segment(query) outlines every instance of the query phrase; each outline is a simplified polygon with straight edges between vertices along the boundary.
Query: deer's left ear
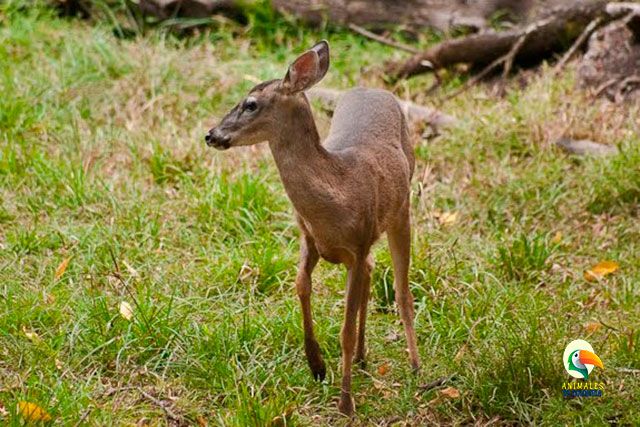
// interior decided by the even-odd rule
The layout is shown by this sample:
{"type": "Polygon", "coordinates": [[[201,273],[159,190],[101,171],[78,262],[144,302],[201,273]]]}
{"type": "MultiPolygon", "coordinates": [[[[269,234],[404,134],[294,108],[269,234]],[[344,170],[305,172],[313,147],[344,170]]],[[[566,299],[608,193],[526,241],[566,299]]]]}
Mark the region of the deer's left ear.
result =
{"type": "Polygon", "coordinates": [[[328,70],[330,63],[330,54],[329,45],[326,40],[322,40],[312,47],[311,50],[315,51],[318,55],[319,59],[318,82],[324,77],[328,70]]]}
{"type": "Polygon", "coordinates": [[[282,89],[288,93],[295,93],[306,90],[321,80],[326,73],[329,67],[329,47],[326,41],[322,40],[300,56],[290,65],[286,75],[282,82],[282,89]]]}

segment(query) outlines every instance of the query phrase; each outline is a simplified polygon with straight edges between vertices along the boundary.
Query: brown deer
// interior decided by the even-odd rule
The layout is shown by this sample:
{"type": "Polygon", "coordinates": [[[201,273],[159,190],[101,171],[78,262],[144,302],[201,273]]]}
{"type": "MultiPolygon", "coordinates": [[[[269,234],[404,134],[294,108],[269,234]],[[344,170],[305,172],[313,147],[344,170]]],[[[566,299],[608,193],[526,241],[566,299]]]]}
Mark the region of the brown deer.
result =
{"type": "Polygon", "coordinates": [[[296,280],[296,288],[302,308],[306,357],[314,377],[321,380],[325,377],[325,365],[313,329],[311,306],[311,274],[320,257],[332,263],[344,263],[348,272],[344,321],[341,333],[342,363],[342,384],[339,410],[346,415],[353,415],[354,405],[351,395],[352,361],[365,363],[365,325],[373,261],[369,250],[383,232],[387,233],[394,268],[396,301],[404,325],[411,364],[416,372],[420,366],[413,320],[413,298],[409,288],[408,273],[410,258],[410,183],[414,168],[414,157],[403,112],[394,96],[385,90],[357,88],[346,93],[335,108],[329,136],[321,142],[305,91],[323,78],[329,67],[329,44],[323,40],[297,58],[290,66],[284,78],[260,83],[205,136],[206,144],[220,150],[267,141],[286,191],[294,207],[301,234],[299,271],[296,280]]]}

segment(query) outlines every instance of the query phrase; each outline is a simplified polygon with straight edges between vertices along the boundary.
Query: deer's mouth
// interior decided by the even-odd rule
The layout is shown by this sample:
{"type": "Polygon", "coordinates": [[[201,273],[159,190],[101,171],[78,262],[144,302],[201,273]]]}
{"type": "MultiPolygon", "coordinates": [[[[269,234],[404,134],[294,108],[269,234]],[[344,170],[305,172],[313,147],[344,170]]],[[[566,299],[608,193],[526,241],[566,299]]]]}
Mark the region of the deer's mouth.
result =
{"type": "Polygon", "coordinates": [[[206,144],[211,147],[213,147],[219,150],[225,150],[231,148],[231,139],[228,135],[224,135],[216,128],[209,131],[205,137],[206,144]]]}
{"type": "Polygon", "coordinates": [[[218,143],[208,144],[219,150],[226,150],[230,148],[231,146],[232,145],[228,142],[221,142],[219,143],[218,143]]]}

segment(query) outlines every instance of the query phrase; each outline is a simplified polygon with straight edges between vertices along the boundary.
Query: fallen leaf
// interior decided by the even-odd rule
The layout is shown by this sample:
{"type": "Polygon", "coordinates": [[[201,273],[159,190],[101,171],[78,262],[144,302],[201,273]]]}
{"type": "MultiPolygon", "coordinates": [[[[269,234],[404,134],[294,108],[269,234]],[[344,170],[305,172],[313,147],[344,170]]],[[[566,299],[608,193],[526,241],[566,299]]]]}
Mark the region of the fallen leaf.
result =
{"type": "Polygon", "coordinates": [[[196,419],[199,426],[202,427],[206,427],[208,426],[208,422],[207,421],[202,415],[198,415],[196,419]]]}
{"type": "Polygon", "coordinates": [[[584,324],[584,326],[585,330],[589,333],[593,333],[597,331],[602,326],[601,323],[597,322],[588,322],[584,324]]]}
{"type": "Polygon", "coordinates": [[[556,244],[556,245],[562,242],[563,235],[561,231],[557,231],[551,240],[551,243],[556,244]]]}
{"type": "Polygon", "coordinates": [[[131,306],[128,302],[124,301],[122,301],[119,307],[119,311],[122,317],[129,321],[132,320],[133,316],[133,310],[131,306]]]}
{"type": "Polygon", "coordinates": [[[33,403],[24,401],[20,401],[18,404],[18,412],[26,421],[31,422],[46,422],[51,421],[52,418],[50,414],[45,410],[39,406],[33,403]]]}
{"type": "Polygon", "coordinates": [[[458,218],[458,213],[457,211],[454,211],[450,212],[442,212],[439,217],[438,219],[441,225],[450,225],[456,223],[458,218]]]}
{"type": "Polygon", "coordinates": [[[377,368],[377,370],[378,374],[382,376],[386,375],[389,371],[390,370],[390,366],[389,363],[385,362],[377,368]]]}
{"type": "Polygon", "coordinates": [[[6,408],[2,402],[0,400],[0,419],[7,417],[9,414],[9,413],[6,409],[6,408]]]}
{"type": "Polygon", "coordinates": [[[456,399],[460,397],[460,393],[459,390],[453,387],[448,387],[439,391],[442,396],[448,397],[446,398],[456,399]]]}
{"type": "Polygon", "coordinates": [[[590,269],[584,273],[584,278],[588,281],[595,281],[600,279],[618,270],[619,266],[618,262],[610,261],[601,261],[590,269]]]}
{"type": "Polygon", "coordinates": [[[68,266],[71,259],[71,257],[68,257],[63,260],[57,267],[55,271],[54,277],[56,281],[57,280],[60,279],[65,272],[68,266]]]}
{"type": "Polygon", "coordinates": [[[239,276],[238,274],[238,279],[240,282],[244,282],[249,279],[253,274],[254,276],[254,271],[247,262],[244,262],[240,269],[239,276]]]}
{"type": "Polygon", "coordinates": [[[62,362],[58,359],[56,357],[55,361],[55,365],[58,370],[62,370],[64,366],[62,362]]]}
{"type": "Polygon", "coordinates": [[[41,339],[37,333],[26,329],[27,328],[23,326],[23,328],[22,328],[25,335],[29,340],[35,343],[39,342],[42,340],[41,339]]]}

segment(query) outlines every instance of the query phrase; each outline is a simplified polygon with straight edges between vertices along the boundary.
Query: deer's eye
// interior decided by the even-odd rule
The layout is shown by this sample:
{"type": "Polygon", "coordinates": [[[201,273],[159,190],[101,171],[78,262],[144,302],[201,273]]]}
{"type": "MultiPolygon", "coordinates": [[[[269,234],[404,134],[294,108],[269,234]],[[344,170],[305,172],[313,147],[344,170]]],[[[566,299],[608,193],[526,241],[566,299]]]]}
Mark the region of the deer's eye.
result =
{"type": "Polygon", "coordinates": [[[243,111],[253,112],[253,111],[257,110],[258,106],[256,100],[251,98],[248,98],[243,104],[243,111]]]}

